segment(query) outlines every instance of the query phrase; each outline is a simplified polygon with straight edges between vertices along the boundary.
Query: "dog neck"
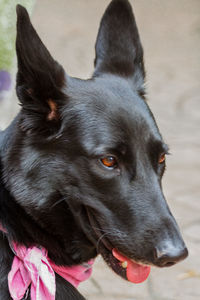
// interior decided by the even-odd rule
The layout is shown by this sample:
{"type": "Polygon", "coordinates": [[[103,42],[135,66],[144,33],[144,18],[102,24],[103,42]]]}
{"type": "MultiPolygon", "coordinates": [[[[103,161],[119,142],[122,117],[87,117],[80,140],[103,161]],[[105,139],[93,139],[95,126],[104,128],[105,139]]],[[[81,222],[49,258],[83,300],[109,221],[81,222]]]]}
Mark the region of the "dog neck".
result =
{"type": "MultiPolygon", "coordinates": [[[[36,246],[44,247],[49,252],[49,258],[57,264],[66,265],[77,265],[86,261],[88,261],[96,256],[96,251],[93,245],[89,241],[77,225],[72,215],[67,215],[68,224],[65,223],[66,234],[65,236],[61,236],[54,234],[49,230],[43,226],[28,214],[24,208],[15,200],[6,186],[3,180],[3,175],[2,173],[3,167],[0,159],[0,222],[7,232],[8,239],[14,241],[27,247],[36,246]],[[73,249],[72,245],[74,245],[73,240],[76,240],[77,247],[73,249]]],[[[45,213],[40,215],[40,219],[45,218],[45,213]]]]}
{"type": "MultiPolygon", "coordinates": [[[[7,232],[7,234],[10,240],[14,240],[21,244],[24,244],[25,246],[29,246],[36,243],[36,236],[40,236],[44,234],[42,234],[42,229],[30,218],[26,212],[15,200],[5,185],[3,178],[3,168],[1,160],[0,163],[0,221],[2,226],[7,232]]],[[[45,244],[45,239],[44,242],[45,244]]]]}

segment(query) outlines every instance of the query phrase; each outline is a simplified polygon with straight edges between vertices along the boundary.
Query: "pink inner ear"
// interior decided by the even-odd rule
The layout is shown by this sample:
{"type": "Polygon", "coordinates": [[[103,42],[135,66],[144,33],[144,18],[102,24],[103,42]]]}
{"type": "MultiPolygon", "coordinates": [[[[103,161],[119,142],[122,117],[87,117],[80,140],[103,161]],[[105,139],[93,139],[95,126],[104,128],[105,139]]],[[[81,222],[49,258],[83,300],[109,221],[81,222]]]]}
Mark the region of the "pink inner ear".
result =
{"type": "Polygon", "coordinates": [[[49,99],[48,102],[49,106],[51,110],[51,111],[48,115],[47,119],[51,121],[51,120],[55,120],[58,119],[57,110],[57,106],[55,102],[51,99],[49,99]]]}

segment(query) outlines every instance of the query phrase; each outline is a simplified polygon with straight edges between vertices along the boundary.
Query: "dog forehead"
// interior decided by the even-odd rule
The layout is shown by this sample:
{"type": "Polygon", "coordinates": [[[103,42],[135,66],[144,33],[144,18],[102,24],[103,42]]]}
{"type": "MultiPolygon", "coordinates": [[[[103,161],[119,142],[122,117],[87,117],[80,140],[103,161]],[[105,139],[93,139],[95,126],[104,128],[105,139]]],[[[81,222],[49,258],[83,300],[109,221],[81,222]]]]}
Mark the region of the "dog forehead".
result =
{"type": "Polygon", "coordinates": [[[130,86],[129,82],[125,79],[114,76],[108,76],[103,75],[105,76],[94,78],[91,80],[81,80],[73,78],[68,82],[68,87],[66,92],[70,100],[70,107],[74,107],[73,108],[74,113],[84,110],[85,114],[99,115],[103,121],[103,116],[109,116],[113,115],[117,116],[119,111],[126,112],[130,117],[134,119],[138,115],[143,115],[146,113],[148,114],[149,110],[147,105],[144,100],[140,98],[136,90],[130,86]]]}
{"type": "Polygon", "coordinates": [[[84,137],[83,142],[90,140],[91,144],[94,142],[96,146],[101,144],[105,144],[111,147],[112,145],[120,143],[130,143],[132,139],[134,141],[139,137],[145,139],[149,139],[149,136],[153,136],[157,139],[160,139],[160,135],[154,119],[146,103],[129,84],[127,80],[115,78],[111,80],[105,76],[105,78],[96,78],[92,80],[86,81],[75,80],[67,92],[70,100],[70,110],[69,105],[65,112],[66,116],[70,113],[73,120],[77,120],[76,124],[79,128],[80,137],[84,137]]]}

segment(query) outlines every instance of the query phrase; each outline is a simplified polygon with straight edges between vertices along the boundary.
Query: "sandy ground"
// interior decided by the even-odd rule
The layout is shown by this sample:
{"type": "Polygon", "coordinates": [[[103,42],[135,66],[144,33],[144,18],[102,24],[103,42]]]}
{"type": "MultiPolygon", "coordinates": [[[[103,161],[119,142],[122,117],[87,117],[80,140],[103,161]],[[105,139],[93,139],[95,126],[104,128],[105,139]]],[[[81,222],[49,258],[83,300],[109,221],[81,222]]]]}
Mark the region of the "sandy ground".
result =
{"type": "MultiPolygon", "coordinates": [[[[176,266],[166,269],[153,269],[150,277],[143,285],[132,285],[119,278],[98,258],[94,268],[93,276],[88,282],[81,285],[80,290],[90,300],[134,300],[138,299],[155,300],[195,300],[200,299],[200,194],[200,161],[199,157],[200,143],[200,87],[199,83],[200,75],[200,0],[132,0],[136,17],[144,47],[147,73],[147,85],[149,104],[156,118],[161,131],[166,141],[170,146],[172,155],[167,158],[167,172],[163,181],[166,197],[173,212],[179,223],[190,253],[189,258],[176,266]]],[[[109,0],[43,0],[37,2],[32,19],[35,26],[41,37],[54,57],[62,64],[69,75],[85,78],[89,77],[92,72],[94,55],[94,45],[100,19],[109,0]]],[[[17,101],[12,99],[0,102],[0,126],[5,127],[16,113],[17,109],[17,101]]]]}

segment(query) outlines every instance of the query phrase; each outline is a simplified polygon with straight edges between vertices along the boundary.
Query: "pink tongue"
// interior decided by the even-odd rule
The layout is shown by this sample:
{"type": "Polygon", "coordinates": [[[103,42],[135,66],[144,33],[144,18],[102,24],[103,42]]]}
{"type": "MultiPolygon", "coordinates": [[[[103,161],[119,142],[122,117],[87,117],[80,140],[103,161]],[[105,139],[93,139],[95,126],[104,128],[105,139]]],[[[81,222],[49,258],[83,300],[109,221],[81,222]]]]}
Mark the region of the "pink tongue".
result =
{"type": "Polygon", "coordinates": [[[126,270],[127,279],[131,282],[136,283],[140,283],[146,280],[150,272],[150,266],[144,266],[136,263],[121,254],[118,250],[114,248],[112,251],[113,256],[118,260],[121,262],[127,261],[127,265],[128,263],[126,270]]]}

